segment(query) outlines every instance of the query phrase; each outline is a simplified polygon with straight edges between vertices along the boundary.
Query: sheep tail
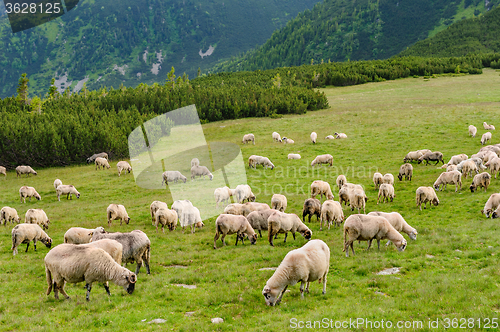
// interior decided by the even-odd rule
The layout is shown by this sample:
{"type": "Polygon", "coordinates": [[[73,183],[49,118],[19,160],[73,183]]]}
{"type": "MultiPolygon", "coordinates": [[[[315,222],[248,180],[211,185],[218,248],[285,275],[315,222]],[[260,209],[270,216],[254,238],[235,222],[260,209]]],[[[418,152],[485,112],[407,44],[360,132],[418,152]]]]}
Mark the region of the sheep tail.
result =
{"type": "Polygon", "coordinates": [[[273,223],[269,224],[268,229],[268,240],[270,244],[272,242],[273,234],[272,236],[273,230],[272,224],[273,223]]]}
{"type": "Polygon", "coordinates": [[[48,285],[47,294],[48,296],[51,292],[53,287],[53,283],[51,274],[50,270],[47,267],[45,268],[46,272],[46,278],[48,285]]]}

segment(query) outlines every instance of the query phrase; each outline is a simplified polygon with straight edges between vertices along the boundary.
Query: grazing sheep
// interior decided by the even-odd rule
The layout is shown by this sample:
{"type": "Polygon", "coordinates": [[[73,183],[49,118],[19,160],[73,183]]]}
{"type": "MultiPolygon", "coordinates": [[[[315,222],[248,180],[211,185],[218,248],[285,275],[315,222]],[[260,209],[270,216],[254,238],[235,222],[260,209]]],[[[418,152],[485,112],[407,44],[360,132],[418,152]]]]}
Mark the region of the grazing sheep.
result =
{"type": "Polygon", "coordinates": [[[311,222],[311,218],[314,214],[317,218],[317,222],[321,217],[321,207],[322,207],[321,203],[318,199],[314,198],[309,198],[304,201],[302,215],[303,213],[303,220],[305,223],[305,217],[308,216],[309,218],[309,222],[311,222]]]}
{"type": "Polygon", "coordinates": [[[101,169],[102,166],[103,171],[106,167],[108,170],[111,166],[110,167],[108,160],[104,158],[100,157],[99,157],[95,159],[95,163],[96,169],[101,169]]]}
{"type": "Polygon", "coordinates": [[[284,137],[283,136],[282,141],[285,144],[294,144],[294,140],[290,138],[284,137]]]}
{"type": "Polygon", "coordinates": [[[300,154],[295,154],[291,153],[289,154],[288,155],[288,159],[292,159],[296,160],[301,159],[301,158],[300,154]]]}
{"type": "Polygon", "coordinates": [[[339,191],[339,203],[342,205],[343,202],[345,206],[349,205],[350,207],[350,197],[351,193],[354,189],[353,187],[344,185],[339,191]]]}
{"type": "Polygon", "coordinates": [[[484,187],[485,193],[491,181],[491,176],[488,172],[484,172],[474,176],[472,183],[470,187],[471,192],[473,192],[479,187],[484,187]]]}
{"type": "Polygon", "coordinates": [[[376,189],[380,188],[379,187],[383,182],[383,175],[381,173],[377,172],[375,172],[373,176],[373,182],[375,186],[376,189]]]}
{"type": "Polygon", "coordinates": [[[493,193],[489,198],[485,204],[484,208],[481,211],[481,213],[485,214],[488,219],[500,205],[500,193],[493,193]]]}
{"type": "Polygon", "coordinates": [[[243,204],[237,203],[233,203],[228,205],[224,210],[224,214],[242,215],[246,217],[249,214],[254,211],[269,210],[270,208],[268,204],[262,203],[252,202],[248,202],[243,204]]]}
{"type": "Polygon", "coordinates": [[[109,159],[108,156],[108,154],[104,152],[96,154],[95,154],[88,158],[86,159],[87,163],[92,163],[94,162],[96,158],[100,157],[102,158],[109,159]]]}
{"type": "Polygon", "coordinates": [[[78,244],[82,244],[89,243],[91,240],[94,232],[103,229],[102,227],[98,227],[97,229],[89,229],[77,227],[73,227],[69,229],[68,229],[64,235],[64,243],[78,244]]]}
{"type": "Polygon", "coordinates": [[[199,159],[197,158],[193,158],[191,161],[191,167],[195,166],[199,166],[200,164],[199,159]]]}
{"type": "Polygon", "coordinates": [[[132,170],[132,168],[130,164],[126,161],[119,161],[117,164],[118,175],[121,176],[121,172],[124,171],[128,172],[129,174],[132,170]]]}
{"type": "Polygon", "coordinates": [[[428,149],[420,149],[422,150],[417,150],[417,152],[422,153],[420,154],[425,155],[426,153],[430,153],[432,151],[428,149]]]}
{"type": "MultiPolygon", "coordinates": [[[[201,228],[205,225],[202,221],[201,216],[199,209],[193,206],[191,202],[187,201],[190,203],[185,203],[181,210],[180,215],[178,213],[179,221],[183,231],[186,226],[191,226],[191,233],[195,233],[195,227],[201,228]]],[[[173,205],[172,208],[176,212],[177,212],[173,205]]]]}
{"type": "Polygon", "coordinates": [[[56,190],[58,186],[61,185],[62,185],[62,181],[60,179],[56,179],[54,182],[54,187],[56,190]]]}
{"type": "Polygon", "coordinates": [[[167,203],[160,201],[153,201],[150,206],[150,212],[152,220],[152,224],[154,225],[155,223],[155,215],[156,211],[160,208],[163,208],[168,209],[168,207],[167,203]]]}
{"type": "Polygon", "coordinates": [[[399,171],[398,178],[401,182],[402,181],[404,175],[405,179],[411,181],[413,173],[413,167],[411,164],[408,163],[402,164],[399,171]]]}
{"type": "Polygon", "coordinates": [[[482,159],[485,164],[491,159],[496,158],[498,158],[498,155],[493,151],[487,151],[484,155],[482,159]]]}
{"type": "MultiPolygon", "coordinates": [[[[407,234],[411,240],[416,240],[418,234],[417,230],[409,225],[401,215],[397,212],[385,213],[387,212],[371,212],[367,215],[379,216],[383,217],[388,220],[391,225],[399,232],[402,232],[407,234]]],[[[390,245],[391,241],[389,240],[386,245],[386,246],[390,245]]]]}
{"type": "Polygon", "coordinates": [[[12,223],[20,223],[20,218],[18,215],[17,211],[13,208],[6,206],[4,206],[0,211],[0,224],[4,223],[3,224],[5,227],[7,224],[7,222],[12,223]]]}
{"type": "Polygon", "coordinates": [[[213,179],[213,175],[212,174],[206,166],[193,166],[191,169],[191,180],[194,180],[196,176],[199,176],[201,178],[202,175],[203,177],[204,179],[207,175],[211,181],[213,179]]]}
{"type": "Polygon", "coordinates": [[[344,215],[340,203],[332,200],[326,200],[322,205],[321,209],[320,226],[321,231],[323,222],[325,226],[328,225],[328,230],[334,221],[335,226],[339,226],[344,220],[344,215]]]}
{"type": "Polygon", "coordinates": [[[323,195],[328,199],[333,200],[334,197],[331,191],[329,183],[324,181],[318,180],[312,182],[311,187],[311,198],[315,198],[318,195],[320,195],[320,198],[323,199],[323,195]]]}
{"type": "Polygon", "coordinates": [[[409,151],[405,157],[404,156],[403,162],[405,163],[413,161],[418,161],[421,156],[424,154],[418,151],[409,151]]]}
{"type": "MultiPolygon", "coordinates": [[[[471,158],[467,159],[472,161],[476,164],[476,168],[479,170],[482,170],[487,168],[487,167],[483,165],[483,162],[481,158],[471,158]]],[[[457,166],[457,170],[461,172],[463,172],[463,167],[467,160],[462,162],[460,162],[457,166]]]]}
{"type": "Polygon", "coordinates": [[[31,197],[35,197],[37,200],[41,200],[41,197],[37,192],[34,187],[24,186],[22,186],[19,190],[20,198],[22,200],[20,201],[25,203],[25,200],[28,196],[29,198],[30,203],[31,201],[31,197]]]}
{"type": "Polygon", "coordinates": [[[485,165],[485,166],[489,167],[491,174],[494,175],[495,179],[497,178],[497,174],[500,170],[500,158],[496,157],[489,160],[485,165]]]}
{"type": "Polygon", "coordinates": [[[243,243],[244,234],[248,238],[252,245],[256,243],[257,235],[245,216],[238,215],[222,214],[217,217],[215,225],[216,229],[216,233],[214,239],[214,249],[217,249],[216,244],[217,239],[220,237],[222,242],[224,246],[226,245],[225,240],[226,235],[237,234],[236,239],[236,246],[239,239],[243,243]]]}
{"type": "Polygon", "coordinates": [[[383,183],[388,184],[394,185],[394,176],[390,173],[386,173],[385,175],[384,173],[383,179],[383,183]]]}
{"type": "Polygon", "coordinates": [[[489,125],[485,122],[483,122],[483,126],[485,130],[495,130],[495,126],[493,125],[489,125]]]}
{"type": "Polygon", "coordinates": [[[252,133],[248,134],[247,134],[243,136],[242,143],[245,144],[249,142],[253,142],[253,145],[255,145],[255,138],[254,134],[250,134],[252,133]]]}
{"type": "Polygon", "coordinates": [[[168,185],[168,182],[172,182],[176,183],[180,180],[186,183],[187,179],[187,178],[178,171],[164,171],[162,175],[162,181],[161,185],[165,184],[164,183],[168,185]]]}
{"type": "Polygon", "coordinates": [[[21,166],[17,166],[15,170],[16,170],[16,177],[20,177],[22,174],[26,174],[28,178],[30,173],[31,174],[37,175],[37,172],[30,167],[31,166],[26,166],[22,165],[21,166]]]}
{"type": "Polygon", "coordinates": [[[447,184],[454,184],[456,187],[455,193],[456,192],[460,189],[461,191],[462,183],[461,179],[462,175],[463,174],[456,170],[453,171],[445,172],[441,173],[437,180],[434,182],[433,186],[435,190],[442,190],[446,189],[447,184]]]}
{"type": "Polygon", "coordinates": [[[264,168],[271,167],[271,169],[274,169],[274,164],[266,157],[254,155],[253,155],[249,157],[249,168],[256,168],[258,164],[259,165],[263,165],[264,168]]]}
{"type": "Polygon", "coordinates": [[[50,221],[43,209],[28,209],[25,215],[25,223],[42,225],[40,226],[45,230],[49,228],[50,221]]]}
{"type": "Polygon", "coordinates": [[[334,139],[336,138],[332,135],[329,135],[324,138],[326,139],[334,139]]]}
{"type": "Polygon", "coordinates": [[[249,202],[254,202],[256,198],[254,194],[253,194],[250,186],[248,185],[239,185],[235,188],[234,192],[234,196],[237,202],[241,204],[242,203],[246,200],[249,202]]]}
{"type": "Polygon", "coordinates": [[[122,205],[114,204],[110,204],[107,208],[106,212],[107,212],[108,227],[110,227],[112,223],[113,219],[114,220],[120,219],[120,224],[121,226],[124,221],[127,225],[131,219],[128,215],[124,206],[122,205]]]}
{"type": "Polygon", "coordinates": [[[219,206],[219,203],[221,203],[225,202],[225,206],[226,205],[230,202],[230,198],[232,195],[234,191],[229,188],[229,187],[226,186],[221,188],[216,188],[214,192],[214,195],[216,203],[216,208],[220,207],[219,206]]]}
{"type": "Polygon", "coordinates": [[[79,200],[80,194],[77,190],[73,185],[62,185],[62,184],[58,186],[56,190],[58,201],[60,201],[60,196],[66,194],[67,196],[67,200],[68,198],[72,199],[72,195],[75,195],[79,200]]]}
{"type": "Polygon", "coordinates": [[[311,163],[311,167],[312,167],[317,164],[329,164],[331,167],[333,164],[333,156],[329,154],[325,154],[323,155],[318,155],[311,163]]]}
{"type": "Polygon", "coordinates": [[[6,173],[6,168],[2,166],[0,166],[0,174],[3,174],[5,177],[5,179],[7,174],[6,173]]]}
{"type": "Polygon", "coordinates": [[[418,164],[425,160],[426,161],[426,165],[430,165],[429,161],[436,161],[435,165],[437,165],[439,162],[440,160],[444,166],[443,155],[441,152],[437,151],[433,152],[428,152],[421,156],[418,160],[418,164]]]}
{"type": "Polygon", "coordinates": [[[473,138],[475,137],[477,132],[477,128],[473,125],[469,125],[468,132],[469,132],[469,136],[472,136],[473,138]]]}
{"type": "Polygon", "coordinates": [[[274,246],[273,241],[274,236],[279,233],[284,233],[285,235],[284,242],[286,242],[288,232],[292,233],[294,239],[295,241],[295,232],[299,232],[306,240],[310,240],[312,235],[312,231],[303,223],[297,215],[293,214],[289,214],[277,211],[275,211],[268,217],[268,239],[271,246],[274,246]]]}
{"type": "Polygon", "coordinates": [[[358,210],[358,215],[360,212],[361,207],[363,209],[363,213],[366,213],[365,210],[366,203],[368,199],[362,187],[363,186],[357,185],[350,192],[349,201],[352,212],[355,208],[358,210]]]}
{"type": "Polygon", "coordinates": [[[446,168],[446,172],[455,171],[453,170],[458,170],[457,167],[457,165],[448,165],[446,168]]]}
{"type": "Polygon", "coordinates": [[[158,232],[158,225],[161,225],[161,229],[164,234],[164,227],[167,226],[170,232],[176,229],[178,217],[176,212],[177,211],[166,208],[161,207],[156,210],[155,215],[155,224],[157,234],[158,232]]]}
{"type": "Polygon", "coordinates": [[[500,147],[499,147],[495,145],[488,145],[480,148],[480,151],[491,151],[495,152],[500,158],[500,147]]]}
{"type": "Polygon", "coordinates": [[[267,281],[262,293],[268,306],[274,306],[279,304],[288,286],[301,282],[300,290],[302,299],[304,296],[304,291],[308,294],[310,282],[317,280],[323,284],[323,289],[322,294],[326,294],[326,289],[327,275],[329,270],[330,254],[329,247],[321,240],[310,240],[301,248],[289,251],[271,278],[267,281]]]}
{"type": "Polygon", "coordinates": [[[394,188],[393,185],[386,183],[382,183],[384,184],[380,185],[379,194],[378,192],[377,206],[379,203],[380,197],[382,197],[382,203],[385,203],[385,201],[389,202],[389,198],[392,203],[395,196],[394,188]]]}
{"type": "Polygon", "coordinates": [[[179,220],[183,225],[184,221],[181,222],[182,213],[185,207],[193,206],[193,204],[188,200],[178,200],[174,202],[173,203],[171,208],[177,213],[179,220]]]}
{"type": "Polygon", "coordinates": [[[281,143],[282,141],[282,140],[279,133],[275,132],[273,132],[272,135],[273,142],[274,141],[281,143]]]}
{"type": "MultiPolygon", "coordinates": [[[[469,176],[472,177],[474,171],[477,175],[479,173],[478,168],[476,164],[473,160],[470,159],[465,161],[462,167],[462,173],[465,179],[469,176]]],[[[457,169],[459,169],[458,167],[457,165],[457,169]]]]}
{"type": "Polygon", "coordinates": [[[269,210],[264,210],[254,211],[248,214],[246,217],[248,221],[254,230],[259,232],[260,237],[262,238],[261,230],[268,230],[268,219],[271,214],[276,210],[273,209],[267,209],[269,210]]]}
{"type": "Polygon", "coordinates": [[[436,206],[440,205],[439,204],[439,200],[433,187],[422,187],[424,186],[420,187],[416,190],[416,204],[422,211],[421,204],[424,203],[424,210],[426,207],[426,203],[429,202],[431,206],[432,203],[436,206]]]}
{"type": "Polygon", "coordinates": [[[17,255],[18,251],[17,249],[20,244],[25,243],[27,244],[26,251],[27,252],[29,247],[29,243],[33,240],[34,249],[36,252],[36,245],[37,241],[41,241],[48,248],[50,248],[52,244],[52,240],[42,229],[39,225],[33,224],[23,223],[15,226],[12,230],[12,245],[13,255],[17,255]]]}
{"type": "Polygon", "coordinates": [[[286,196],[279,194],[275,194],[272,196],[271,203],[271,208],[279,211],[284,212],[287,206],[287,200],[286,196]]]}
{"type": "Polygon", "coordinates": [[[119,265],[107,252],[100,248],[67,244],[60,244],[54,248],[46,255],[44,260],[45,264],[46,278],[48,284],[47,295],[49,295],[54,288],[54,295],[57,300],[59,291],[66,299],[70,299],[64,289],[65,283],[76,283],[85,281],[86,293],[86,299],[88,302],[93,282],[102,282],[108,295],[110,295],[109,287],[107,282],[112,281],[116,284],[123,287],[130,295],[134,290],[137,279],[136,275],[129,270],[119,265]]]}
{"type": "Polygon", "coordinates": [[[123,248],[122,244],[115,240],[109,239],[103,239],[92,242],[83,244],[80,244],[80,246],[89,247],[93,247],[102,249],[106,252],[112,257],[115,262],[121,265],[122,263],[123,248]]]}
{"type": "Polygon", "coordinates": [[[339,175],[336,180],[336,184],[339,189],[341,189],[344,184],[347,183],[347,179],[346,179],[345,175],[339,175]]]}
{"type": "Polygon", "coordinates": [[[349,257],[349,245],[351,249],[354,256],[353,242],[356,240],[361,241],[368,241],[368,250],[370,247],[373,239],[377,240],[378,249],[380,249],[380,240],[387,239],[394,243],[399,251],[404,251],[407,245],[407,243],[403,236],[390,224],[388,220],[383,217],[370,215],[365,215],[355,214],[347,218],[344,224],[344,250],[346,253],[346,257],[349,257]]]}
{"type": "Polygon", "coordinates": [[[336,133],[335,131],[334,135],[336,139],[342,139],[347,138],[347,135],[344,133],[336,133]]]}
{"type": "Polygon", "coordinates": [[[117,232],[113,233],[109,233],[102,229],[93,233],[92,242],[105,238],[115,240],[122,244],[123,248],[122,263],[125,264],[135,262],[137,263],[135,274],[138,274],[143,262],[146,267],[147,274],[150,274],[150,270],[149,266],[150,260],[150,252],[151,242],[145,233],[140,230],[135,230],[128,233],[123,233],[117,232]]]}
{"type": "Polygon", "coordinates": [[[483,134],[481,138],[481,145],[485,145],[487,141],[490,141],[492,137],[492,134],[489,132],[487,132],[483,134]]]}
{"type": "Polygon", "coordinates": [[[312,132],[310,136],[312,143],[315,144],[317,139],[317,135],[316,132],[312,132]]]}
{"type": "Polygon", "coordinates": [[[455,155],[451,157],[449,162],[448,163],[443,165],[443,167],[451,165],[457,165],[461,162],[468,159],[468,156],[465,154],[458,154],[460,155],[455,155]]]}

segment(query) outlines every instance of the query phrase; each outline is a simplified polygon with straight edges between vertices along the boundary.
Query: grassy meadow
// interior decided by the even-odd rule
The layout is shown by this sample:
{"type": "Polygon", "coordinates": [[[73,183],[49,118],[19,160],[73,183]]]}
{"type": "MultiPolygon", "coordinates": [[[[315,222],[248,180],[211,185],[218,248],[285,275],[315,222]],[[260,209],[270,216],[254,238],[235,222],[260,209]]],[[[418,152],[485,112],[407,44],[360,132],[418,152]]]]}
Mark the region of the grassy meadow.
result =
{"type": "MultiPolygon", "coordinates": [[[[400,253],[393,247],[366,250],[366,242],[355,243],[356,255],[346,258],[342,251],[343,237],[341,228],[320,229],[315,217],[309,226],[313,232],[313,238],[325,241],[332,250],[326,295],[321,295],[321,285],[314,281],[304,299],[300,298],[299,285],[291,286],[278,307],[266,307],[261,291],[273,271],[259,269],[278,266],[287,252],[305,244],[306,240],[298,234],[295,242],[291,235],[284,244],[282,234],[271,248],[264,235],[254,247],[249,244],[234,246],[235,235],[226,237],[228,246],[213,250],[214,218],[205,221],[205,227],[194,234],[177,229],[172,232],[156,233],[149,214],[149,205],[154,200],[172,201],[166,189],[147,190],[136,186],[132,173],[117,177],[116,160],[111,162],[112,169],[96,171],[92,164],[60,168],[38,169],[38,176],[16,178],[15,172],[8,172],[6,179],[0,178],[0,205],[15,207],[22,219],[28,208],[43,208],[52,221],[48,233],[56,245],[62,243],[65,230],[75,226],[92,228],[103,225],[107,230],[124,232],[139,229],[147,233],[152,243],[150,276],[141,268],[134,294],[128,296],[122,288],[112,284],[109,298],[100,284],[94,284],[89,303],[85,301],[84,284],[66,284],[66,291],[72,300],[55,300],[52,294],[45,296],[47,287],[43,259],[49,250],[40,242],[36,252],[21,245],[15,257],[10,250],[12,225],[0,226],[0,291],[3,295],[0,304],[0,326],[3,331],[69,331],[74,330],[159,331],[275,331],[292,330],[300,322],[329,320],[341,322],[359,319],[390,322],[395,330],[434,330],[428,325],[438,319],[440,331],[455,318],[459,326],[478,329],[500,315],[499,267],[500,243],[500,227],[497,220],[486,219],[480,212],[489,196],[500,191],[500,179],[493,179],[488,191],[469,192],[470,179],[463,179],[462,191],[455,193],[453,185],[438,194],[441,204],[420,211],[415,204],[415,190],[420,186],[431,186],[443,170],[435,166],[415,165],[412,182],[397,180],[398,170],[407,151],[427,148],[444,153],[445,163],[452,155],[464,153],[470,156],[479,150],[484,121],[500,127],[500,73],[486,68],[482,75],[442,76],[427,79],[412,78],[347,87],[322,89],[328,97],[331,109],[273,119],[255,118],[216,122],[202,125],[207,141],[225,141],[239,144],[245,161],[252,154],[267,156],[276,165],[276,169],[246,169],[248,181],[259,202],[269,203],[274,193],[285,194],[289,200],[286,212],[301,215],[303,202],[308,197],[311,182],[319,179],[329,181],[337,201],[336,176],[344,174],[349,182],[362,184],[369,198],[365,211],[397,211],[419,232],[416,242],[409,239],[406,251],[400,253]],[[393,203],[376,204],[377,191],[371,181],[374,171],[394,174],[396,195],[393,203]],[[121,226],[116,222],[108,229],[106,219],[106,208],[111,202],[125,205],[132,222],[121,226]],[[82,193],[79,199],[57,201],[53,182],[57,177],[67,184],[72,184],[82,193]],[[18,190],[23,185],[35,186],[43,200],[20,204],[18,190]],[[334,155],[334,166],[310,168],[310,164],[316,155],[326,153],[334,155]],[[282,145],[271,140],[273,130],[296,141],[293,145],[282,145]],[[241,137],[250,131],[256,136],[256,145],[241,145],[241,137]],[[326,135],[344,131],[348,136],[346,140],[325,140],[326,135]],[[380,270],[400,266],[401,272],[395,275],[376,275],[380,270]],[[477,138],[469,138],[467,128],[472,123],[478,128],[477,138]],[[302,160],[287,160],[287,153],[301,153],[302,160]],[[313,145],[308,137],[312,131],[318,132],[318,143],[313,145]],[[147,324],[156,317],[166,320],[163,325],[147,324]],[[215,325],[209,320],[220,316],[225,322],[215,325]],[[196,285],[195,289],[182,288],[176,284],[196,285]],[[411,322],[397,329],[397,321],[411,322]]],[[[493,144],[500,142],[499,134],[493,130],[493,144]]],[[[370,325],[361,324],[358,328],[371,331],[370,325]]],[[[354,330],[351,325],[337,330],[354,330]]],[[[346,218],[353,213],[345,207],[346,218]]]]}

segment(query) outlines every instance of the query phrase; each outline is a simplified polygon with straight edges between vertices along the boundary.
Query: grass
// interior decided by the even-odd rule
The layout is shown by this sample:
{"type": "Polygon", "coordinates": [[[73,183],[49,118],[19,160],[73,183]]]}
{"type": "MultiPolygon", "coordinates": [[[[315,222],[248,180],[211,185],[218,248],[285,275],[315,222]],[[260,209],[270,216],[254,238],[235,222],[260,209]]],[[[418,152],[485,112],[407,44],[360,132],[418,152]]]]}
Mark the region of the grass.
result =
{"type": "MultiPolygon", "coordinates": [[[[498,264],[500,227],[496,220],[487,219],[479,213],[490,194],[499,191],[499,180],[493,179],[488,192],[469,193],[470,179],[465,180],[459,194],[450,188],[437,194],[442,204],[420,211],[415,207],[415,189],[420,186],[431,186],[442,170],[434,166],[415,165],[413,182],[395,182],[396,197],[393,203],[376,205],[377,192],[370,179],[375,171],[397,173],[407,151],[426,148],[441,151],[447,160],[453,155],[461,153],[472,154],[479,150],[483,121],[498,125],[498,73],[486,69],[482,75],[442,76],[426,80],[414,78],[323,90],[327,95],[332,109],[276,119],[260,118],[232,120],[206,124],[203,128],[207,141],[225,141],[240,144],[244,161],[252,154],[268,156],[276,166],[275,170],[247,169],[247,179],[259,201],[269,203],[273,193],[287,194],[288,202],[287,212],[301,215],[302,205],[308,195],[310,182],[317,179],[329,181],[336,195],[335,178],[344,173],[350,182],[363,184],[368,197],[367,211],[399,211],[419,233],[417,241],[409,241],[406,251],[399,253],[394,247],[365,250],[367,243],[355,244],[356,256],[347,258],[342,251],[342,231],[338,228],[320,231],[315,218],[310,225],[314,237],[324,240],[332,250],[326,295],[321,295],[321,285],[313,282],[310,293],[301,300],[298,285],[292,286],[279,307],[266,307],[261,291],[273,271],[258,269],[278,266],[287,252],[306,243],[300,235],[284,244],[280,235],[273,248],[261,238],[254,247],[249,244],[234,246],[235,235],[227,237],[228,247],[213,250],[214,218],[204,222],[207,226],[193,235],[178,229],[164,234],[156,233],[150,221],[149,204],[154,200],[172,201],[166,190],[147,190],[136,186],[131,173],[117,178],[115,160],[111,170],[95,171],[91,164],[38,170],[38,176],[19,179],[10,171],[5,180],[1,179],[0,204],[16,208],[23,220],[27,208],[43,208],[51,220],[49,234],[56,244],[62,243],[64,231],[73,226],[89,227],[106,226],[105,211],[109,203],[125,204],[132,220],[129,225],[112,224],[111,231],[129,231],[139,228],[147,233],[152,243],[151,276],[141,270],[135,292],[130,295],[112,283],[110,298],[99,284],[94,285],[89,303],[85,302],[84,284],[66,285],[66,291],[73,299],[66,301],[47,297],[43,259],[48,251],[41,243],[35,253],[32,246],[26,254],[22,245],[17,256],[12,257],[10,231],[12,226],[0,227],[0,290],[4,297],[0,304],[0,324],[5,331],[132,330],[142,331],[165,330],[270,331],[291,330],[294,322],[331,320],[340,322],[352,320],[391,321],[395,328],[398,321],[422,322],[422,329],[412,323],[399,330],[430,330],[429,323],[438,320],[442,331],[446,319],[474,318],[477,329],[478,319],[496,318],[500,309],[500,297],[498,264]],[[52,184],[55,178],[76,186],[82,195],[79,200],[58,202],[52,184]],[[19,203],[18,190],[21,185],[35,186],[43,200],[24,204],[19,203]],[[334,167],[321,166],[313,170],[309,165],[315,155],[329,153],[334,156],[334,167]],[[273,131],[294,139],[295,145],[273,143],[270,136],[273,131]],[[374,273],[389,267],[401,267],[400,275],[380,276],[374,273]],[[241,145],[241,137],[250,131],[256,135],[256,145],[241,145]],[[349,139],[329,141],[323,138],[335,132],[345,132],[349,139]],[[469,123],[478,126],[478,137],[472,139],[466,134],[469,123]],[[308,135],[313,131],[318,132],[318,144],[312,145],[308,135]],[[301,153],[302,160],[287,160],[287,153],[301,153]],[[156,318],[166,319],[166,323],[160,326],[146,323],[156,318]],[[209,321],[214,317],[222,317],[225,322],[216,326],[209,321]],[[197,285],[197,289],[185,289],[175,284],[197,285]],[[191,317],[184,314],[194,310],[191,317]]],[[[498,142],[493,131],[493,144],[498,142]]],[[[345,209],[346,218],[352,213],[345,209]]],[[[354,330],[348,327],[338,330],[354,330]]]]}

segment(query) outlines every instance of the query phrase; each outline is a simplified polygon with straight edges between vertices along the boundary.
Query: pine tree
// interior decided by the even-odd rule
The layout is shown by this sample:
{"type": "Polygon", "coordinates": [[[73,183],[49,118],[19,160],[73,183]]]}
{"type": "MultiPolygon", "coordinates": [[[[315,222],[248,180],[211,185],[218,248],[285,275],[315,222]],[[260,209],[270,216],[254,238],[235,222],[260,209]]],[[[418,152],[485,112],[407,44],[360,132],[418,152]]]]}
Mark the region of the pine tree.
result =
{"type": "Polygon", "coordinates": [[[28,84],[29,80],[26,73],[23,73],[20,78],[18,84],[17,92],[18,94],[16,98],[21,104],[26,105],[28,104],[28,84]]]}

